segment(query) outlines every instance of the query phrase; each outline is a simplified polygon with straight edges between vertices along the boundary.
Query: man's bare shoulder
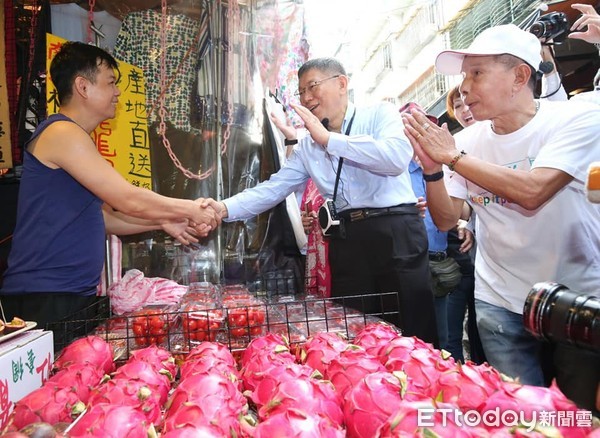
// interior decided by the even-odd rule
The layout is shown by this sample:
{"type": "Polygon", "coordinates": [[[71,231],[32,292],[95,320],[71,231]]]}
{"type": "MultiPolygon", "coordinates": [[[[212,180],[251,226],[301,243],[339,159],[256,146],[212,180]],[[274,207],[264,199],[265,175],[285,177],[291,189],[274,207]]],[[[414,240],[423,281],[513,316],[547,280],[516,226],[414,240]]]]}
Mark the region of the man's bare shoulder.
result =
{"type": "Polygon", "coordinates": [[[69,159],[75,155],[79,155],[78,151],[88,149],[93,146],[93,141],[89,135],[80,127],[74,122],[61,120],[52,123],[35,139],[31,143],[28,147],[29,152],[33,154],[36,158],[48,166],[54,168],[63,167],[62,162],[69,159]]]}

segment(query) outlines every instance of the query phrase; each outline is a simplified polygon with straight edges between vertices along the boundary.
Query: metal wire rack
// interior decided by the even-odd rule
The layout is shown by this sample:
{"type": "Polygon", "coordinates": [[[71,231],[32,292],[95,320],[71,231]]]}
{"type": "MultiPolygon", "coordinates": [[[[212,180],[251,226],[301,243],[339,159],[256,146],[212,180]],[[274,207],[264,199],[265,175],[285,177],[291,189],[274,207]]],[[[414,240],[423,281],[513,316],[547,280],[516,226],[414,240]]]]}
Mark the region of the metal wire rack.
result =
{"type": "Polygon", "coordinates": [[[242,351],[252,339],[270,333],[276,333],[285,336],[292,345],[302,343],[310,336],[318,332],[337,332],[351,340],[368,323],[383,320],[398,324],[399,318],[399,304],[397,292],[355,295],[345,297],[325,298],[309,295],[280,295],[271,298],[231,294],[226,296],[220,304],[213,300],[205,301],[194,295],[177,306],[147,306],[138,311],[118,316],[110,314],[109,302],[107,298],[63,321],[49,325],[48,329],[55,331],[55,347],[56,353],[77,338],[90,333],[102,337],[112,344],[118,358],[127,359],[131,351],[154,344],[162,347],[176,354],[184,355],[202,341],[216,341],[228,346],[231,351],[242,351]]]}

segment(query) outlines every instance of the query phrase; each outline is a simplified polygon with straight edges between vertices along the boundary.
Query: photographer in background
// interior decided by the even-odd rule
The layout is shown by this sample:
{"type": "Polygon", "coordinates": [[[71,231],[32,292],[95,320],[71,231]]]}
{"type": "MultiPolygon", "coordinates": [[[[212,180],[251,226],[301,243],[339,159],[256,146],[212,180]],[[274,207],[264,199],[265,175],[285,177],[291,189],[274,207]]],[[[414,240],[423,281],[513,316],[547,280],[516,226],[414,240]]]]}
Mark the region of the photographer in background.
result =
{"type": "MultiPolygon", "coordinates": [[[[595,45],[600,50],[600,17],[593,6],[585,4],[574,4],[570,7],[581,12],[582,16],[575,21],[570,29],[572,33],[568,33],[569,25],[566,14],[559,12],[554,12],[540,16],[533,24],[526,29],[537,37],[542,45],[542,58],[545,63],[539,68],[543,74],[541,85],[541,98],[550,100],[563,101],[568,100],[568,96],[562,85],[554,53],[554,44],[559,44],[566,38],[579,39],[595,45]]],[[[571,98],[578,100],[585,100],[600,104],[600,69],[593,80],[594,90],[590,92],[579,93],[571,98]]]]}
{"type": "MultiPolygon", "coordinates": [[[[595,45],[598,50],[600,50],[600,16],[593,6],[584,4],[573,4],[572,8],[579,10],[583,15],[575,21],[571,27],[571,32],[569,38],[582,40],[595,45]]],[[[589,101],[600,105],[600,70],[598,70],[594,79],[594,90],[578,94],[572,99],[589,101]]]]}
{"type": "Polygon", "coordinates": [[[400,115],[392,104],[384,102],[371,107],[357,108],[348,99],[348,77],[343,66],[334,58],[318,58],[306,62],[298,71],[300,105],[291,105],[303,121],[309,135],[301,139],[284,166],[267,180],[221,202],[221,216],[228,221],[249,219],[273,207],[300,188],[311,178],[323,197],[333,201],[327,201],[332,222],[339,222],[330,233],[329,259],[331,271],[331,296],[336,297],[364,294],[394,293],[398,300],[388,304],[381,296],[367,297],[357,307],[370,313],[385,311],[395,312],[399,305],[399,315],[391,313],[385,318],[395,324],[408,336],[415,336],[438,346],[434,305],[430,282],[426,232],[416,204],[417,199],[412,189],[408,167],[414,152],[404,133],[400,115]]]}
{"type": "Polygon", "coordinates": [[[536,36],[540,41],[542,48],[541,54],[543,62],[537,74],[541,75],[541,91],[540,98],[544,99],[560,101],[568,100],[568,96],[562,85],[555,58],[554,47],[555,44],[560,44],[566,37],[569,25],[567,15],[561,12],[553,12],[539,16],[541,10],[548,9],[547,5],[543,5],[534,12],[538,17],[530,26],[522,27],[536,36]]]}

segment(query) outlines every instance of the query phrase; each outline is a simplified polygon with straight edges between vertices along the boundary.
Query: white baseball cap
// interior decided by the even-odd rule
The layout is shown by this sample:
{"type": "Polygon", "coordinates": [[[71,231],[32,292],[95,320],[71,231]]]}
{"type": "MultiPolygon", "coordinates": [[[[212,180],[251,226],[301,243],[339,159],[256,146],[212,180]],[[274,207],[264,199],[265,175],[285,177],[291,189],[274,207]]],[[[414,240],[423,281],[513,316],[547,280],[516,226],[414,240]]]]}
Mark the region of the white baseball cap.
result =
{"type": "Polygon", "coordinates": [[[507,24],[489,28],[480,33],[466,50],[446,50],[439,53],[435,62],[435,67],[440,73],[448,75],[456,75],[461,73],[462,66],[465,56],[488,56],[505,54],[509,54],[517,57],[521,59],[532,67],[537,71],[542,61],[541,52],[541,44],[537,37],[531,33],[521,29],[513,24],[507,24]]]}

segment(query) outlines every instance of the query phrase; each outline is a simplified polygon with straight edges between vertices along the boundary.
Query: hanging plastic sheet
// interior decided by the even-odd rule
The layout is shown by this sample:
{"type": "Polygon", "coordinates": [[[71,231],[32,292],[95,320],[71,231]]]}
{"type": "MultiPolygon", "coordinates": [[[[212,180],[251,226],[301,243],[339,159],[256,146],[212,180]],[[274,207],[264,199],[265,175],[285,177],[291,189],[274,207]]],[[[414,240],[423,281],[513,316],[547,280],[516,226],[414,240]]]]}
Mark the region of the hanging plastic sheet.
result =
{"type": "MultiPolygon", "coordinates": [[[[287,106],[297,86],[296,70],[306,59],[306,45],[303,39],[303,8],[293,2],[265,1],[245,3],[205,0],[200,11],[193,19],[183,14],[170,14],[165,17],[161,9],[132,12],[124,17],[122,35],[115,48],[116,57],[130,57],[129,62],[141,64],[147,79],[152,159],[154,184],[158,192],[165,195],[191,199],[206,197],[221,199],[231,196],[266,179],[279,168],[280,163],[273,132],[264,108],[264,96],[273,91],[287,106]],[[160,118],[161,92],[164,97],[165,119],[160,118]],[[167,21],[167,35],[161,35],[161,24],[167,21]],[[165,60],[166,75],[161,73],[161,60],[165,60]],[[189,177],[190,173],[202,178],[189,177]]],[[[226,224],[202,241],[198,248],[183,248],[158,233],[149,233],[146,239],[127,240],[123,252],[123,269],[138,268],[148,275],[169,277],[183,284],[195,281],[255,283],[269,276],[291,276],[299,288],[302,283],[302,261],[285,203],[248,221],[226,224]]]]}

